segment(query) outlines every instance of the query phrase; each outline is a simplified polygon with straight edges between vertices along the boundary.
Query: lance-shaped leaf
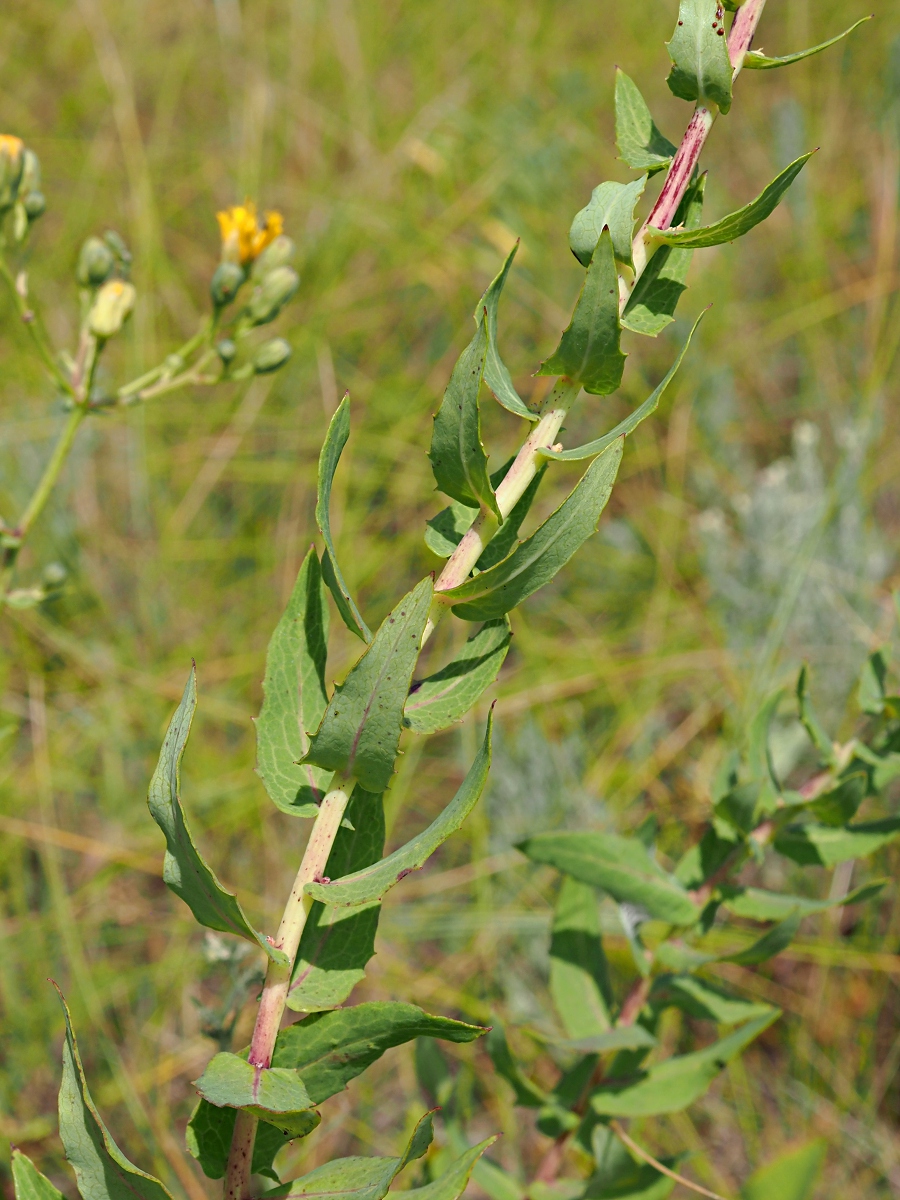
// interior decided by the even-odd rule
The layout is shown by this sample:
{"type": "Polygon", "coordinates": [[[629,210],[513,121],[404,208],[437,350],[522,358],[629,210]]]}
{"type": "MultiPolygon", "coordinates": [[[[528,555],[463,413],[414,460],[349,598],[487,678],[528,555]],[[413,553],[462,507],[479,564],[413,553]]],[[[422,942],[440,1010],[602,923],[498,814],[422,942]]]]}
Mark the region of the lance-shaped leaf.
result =
{"type": "Polygon", "coordinates": [[[885,878],[865,884],[845,895],[821,900],[817,900],[750,887],[721,887],[722,906],[736,916],[761,921],[781,921],[794,912],[804,916],[851,904],[861,903],[878,895],[889,882],[885,878]]]}
{"type": "Polygon", "coordinates": [[[51,1182],[38,1170],[30,1159],[17,1148],[12,1147],[11,1166],[16,1200],[65,1200],[62,1195],[51,1182]]]}
{"type": "Polygon", "coordinates": [[[713,224],[693,229],[680,229],[661,231],[651,228],[652,236],[667,245],[690,249],[710,247],[733,241],[747,233],[771,214],[814,151],[803,155],[788,166],[750,203],[713,224]]]}
{"type": "Polygon", "coordinates": [[[546,457],[559,461],[578,461],[603,453],[619,438],[629,435],[641,423],[656,410],[665,391],[677,372],[689,347],[695,331],[705,313],[701,313],[667,374],[649,397],[636,409],[608,433],[591,442],[569,450],[560,450],[548,449],[540,452],[546,457]]]}
{"type": "MultiPolygon", "coordinates": [[[[636,1161],[612,1130],[606,1125],[596,1124],[591,1136],[591,1148],[596,1165],[594,1174],[588,1182],[586,1193],[592,1200],[666,1200],[676,1183],[648,1164],[636,1161]]],[[[678,1166],[679,1158],[665,1158],[659,1161],[672,1170],[678,1166]]],[[[534,1200],[545,1200],[544,1195],[534,1194],[534,1200]]]]}
{"type": "Polygon", "coordinates": [[[485,1044],[497,1073],[510,1084],[514,1091],[516,1104],[527,1107],[540,1108],[549,1103],[550,1095],[528,1079],[521,1070],[512,1055],[502,1023],[495,1019],[487,1035],[485,1044]]]}
{"type": "Polygon", "coordinates": [[[257,770],[271,799],[281,811],[297,816],[314,817],[331,780],[331,774],[308,764],[298,764],[310,746],[308,732],[317,729],[327,705],[325,678],[328,631],[328,615],[320,567],[315,551],[311,548],[301,568],[287,608],[279,622],[269,643],[263,687],[264,701],[256,726],[257,748],[257,770]]]}
{"type": "Polygon", "coordinates": [[[728,962],[746,966],[757,965],[777,955],[789,945],[797,933],[803,914],[795,910],[769,930],[747,948],[729,955],[720,956],[719,961],[728,962]]]}
{"type": "Polygon", "coordinates": [[[547,864],[587,884],[602,888],[619,903],[641,907],[651,917],[684,926],[695,924],[700,912],[685,890],[654,861],[638,839],[600,832],[541,833],[518,844],[518,848],[534,862],[547,864]]]}
{"type": "Polygon", "coordinates": [[[424,680],[415,682],[404,708],[404,724],[418,733],[433,733],[448,727],[461,719],[496,678],[508,651],[511,635],[508,617],[487,623],[468,639],[461,652],[452,662],[424,680]]]}
{"type": "MultiPolygon", "coordinates": [[[[326,906],[317,901],[312,906],[304,928],[294,966],[287,1004],[296,1011],[312,1012],[332,1009],[343,1003],[365,974],[365,968],[374,953],[374,945],[381,905],[374,903],[352,908],[326,906]]],[[[338,878],[379,861],[384,849],[385,827],[382,796],[368,793],[357,784],[352,793],[345,813],[346,821],[339,829],[325,868],[325,876],[338,878]]]]}
{"type": "Polygon", "coordinates": [[[643,1026],[636,1024],[632,1026],[613,1027],[605,1032],[580,1038],[556,1040],[553,1044],[560,1049],[591,1055],[595,1055],[626,1050],[649,1049],[657,1045],[657,1039],[643,1026]]]}
{"type": "Polygon", "coordinates": [[[697,1052],[671,1058],[638,1073],[636,1078],[610,1079],[593,1092],[590,1105],[598,1115],[632,1117],[650,1116],[681,1111],[702,1096],[725,1065],[739,1054],[781,1014],[774,1009],[767,1014],[750,1021],[724,1038],[697,1052]]]}
{"type": "Polygon", "coordinates": [[[879,715],[884,712],[886,700],[886,687],[887,665],[883,652],[877,651],[868,657],[861,671],[858,689],[858,702],[862,711],[870,715],[879,715]]]}
{"type": "Polygon", "coordinates": [[[317,766],[353,777],[369,792],[382,793],[392,778],[403,720],[403,708],[409,689],[433,595],[433,582],[430,575],[403,598],[383,622],[371,643],[342,683],[338,685],[319,726],[312,738],[305,760],[317,766]]]}
{"type": "Polygon", "coordinates": [[[368,1002],[354,1006],[314,1014],[280,1031],[273,1056],[273,1066],[290,1068],[299,1072],[313,1103],[318,1104],[341,1090],[389,1049],[421,1037],[438,1038],[456,1043],[469,1043],[486,1033],[485,1028],[444,1017],[430,1015],[415,1005],[393,1002],[368,1002]]]}
{"type": "Polygon", "coordinates": [[[771,1006],[742,999],[729,994],[705,980],[690,974],[678,975],[660,975],[654,981],[649,1003],[657,1013],[668,1007],[675,1007],[693,1018],[713,1021],[721,1025],[736,1025],[773,1012],[771,1006]]]}
{"type": "Polygon", "coordinates": [[[486,506],[502,521],[488,469],[488,458],[481,440],[479,394],[485,368],[485,359],[488,348],[488,324],[482,321],[472,340],[457,360],[434,422],[429,456],[438,488],[453,499],[473,507],[486,506]]]}
{"type": "Polygon", "coordinates": [[[573,254],[584,267],[589,265],[602,232],[606,228],[610,231],[615,259],[629,266],[633,267],[632,244],[635,220],[634,213],[635,207],[645,188],[648,176],[646,174],[628,184],[606,181],[594,188],[589,203],[576,214],[569,231],[569,244],[573,254]]]}
{"type": "Polygon", "coordinates": [[[352,1157],[333,1160],[292,1181],[281,1194],[306,1200],[382,1200],[397,1174],[411,1162],[422,1157],[433,1139],[432,1113],[427,1113],[418,1123],[402,1156],[398,1157],[352,1157]]]}
{"type": "Polygon", "coordinates": [[[421,868],[437,847],[458,830],[479,799],[485,785],[490,767],[493,712],[489,716],[482,745],[462,784],[451,802],[427,829],[390,855],[371,866],[330,883],[308,883],[303,890],[315,899],[335,906],[357,906],[380,900],[387,891],[412,871],[421,868]]]}
{"type": "Polygon", "coordinates": [[[562,881],[554,912],[550,949],[550,990],[556,1012],[569,1039],[583,1039],[607,1032],[611,1024],[610,1012],[613,1001],[607,963],[602,944],[596,891],[592,887],[566,875],[562,881]]]}
{"type": "MultiPolygon", "coordinates": [[[[476,564],[477,570],[482,571],[504,559],[517,540],[519,530],[531,507],[546,470],[545,464],[537,472],[499,529],[483,551],[476,564]]],[[[431,550],[443,557],[449,557],[473,522],[478,510],[454,503],[427,523],[425,541],[431,550]]],[[[505,476],[514,460],[510,459],[499,471],[491,474],[492,485],[496,487],[505,476]]]]}
{"type": "Polygon", "coordinates": [[[180,798],[180,767],[197,701],[196,670],[192,667],[181,701],[169,725],[149,789],[148,804],[152,816],[165,835],[167,848],[163,868],[163,878],[168,887],[186,903],[199,923],[214,930],[238,935],[260,945],[274,961],[287,965],[287,957],[251,926],[234,894],[223,888],[196,848],[186,821],[180,798]]]}
{"type": "Polygon", "coordinates": [[[477,1162],[486,1149],[496,1141],[498,1134],[486,1139],[459,1156],[444,1173],[432,1182],[422,1187],[411,1189],[402,1194],[409,1200],[458,1200],[465,1190],[477,1162]]]}
{"type": "Polygon", "coordinates": [[[454,613],[465,620],[482,621],[496,619],[506,614],[552,579],[596,529],[601,514],[609,498],[622,456],[624,439],[617,441],[593,461],[582,478],[564,502],[529,538],[518,544],[506,558],[455,588],[441,594],[454,605],[454,613]]]}
{"type": "Polygon", "coordinates": [[[621,382],[626,357],[620,350],[621,329],[619,315],[618,277],[611,234],[607,228],[600,235],[570,323],[563,333],[559,346],[553,355],[542,363],[536,375],[556,375],[565,376],[591,394],[606,395],[616,390],[621,382]]]}
{"type": "Polygon", "coordinates": [[[321,1118],[312,1108],[312,1103],[300,1075],[294,1070],[274,1067],[264,1068],[254,1066],[237,1054],[222,1052],[214,1056],[194,1085],[201,1096],[215,1107],[240,1109],[279,1129],[292,1138],[305,1137],[318,1125],[321,1118]]]}
{"type": "Polygon", "coordinates": [[[830,766],[836,765],[837,759],[834,744],[822,725],[812,704],[809,692],[809,674],[808,669],[805,664],[801,669],[798,679],[796,691],[800,719],[824,763],[830,766]]]}
{"type": "MultiPolygon", "coordinates": [[[[237,1113],[234,1108],[218,1108],[201,1098],[187,1126],[185,1139],[186,1147],[209,1179],[221,1179],[225,1174],[237,1113]]],[[[279,1178],[273,1167],[275,1156],[290,1139],[282,1130],[263,1121],[258,1127],[253,1152],[251,1172],[279,1182],[279,1178]]]]}
{"type": "Polygon", "coordinates": [[[331,530],[330,515],[330,500],[335,472],[350,433],[350,406],[349,395],[345,395],[331,420],[319,459],[315,518],[326,547],[322,562],[323,579],[331,592],[338,610],[348,629],[366,642],[372,641],[372,635],[350,593],[338,563],[331,530]]]}
{"type": "Polygon", "coordinates": [[[719,0],[680,0],[677,28],[667,46],[673,65],[667,80],[668,86],[674,95],[685,100],[717,104],[723,113],[729,112],[732,99],[732,69],[725,35],[724,16],[719,0]]]}
{"type": "Polygon", "coordinates": [[[675,147],[656,127],[649,109],[638,87],[620,68],[616,68],[615,99],[615,119],[616,143],[620,157],[628,166],[651,174],[668,166],[676,151],[675,147]]]}
{"type": "Polygon", "coordinates": [[[500,296],[519,246],[518,240],[510,251],[501,270],[485,291],[474,313],[475,322],[480,330],[486,319],[487,339],[483,377],[485,383],[499,403],[509,411],[529,421],[537,421],[538,414],[529,409],[514,387],[511,376],[500,356],[498,345],[498,320],[497,315],[500,296]]]}
{"type": "Polygon", "coordinates": [[[819,865],[831,867],[848,860],[867,857],[896,840],[900,833],[900,817],[891,817],[875,821],[854,824],[841,828],[810,824],[790,824],[775,835],[774,846],[779,853],[802,865],[819,865]]]}
{"type": "Polygon", "coordinates": [[[59,1094],[59,1132],[66,1156],[74,1170],[80,1194],[83,1200],[172,1200],[171,1195],[162,1183],[130,1162],[115,1143],[100,1116],[89,1093],[67,1006],[60,992],[66,1024],[62,1058],[62,1079],[59,1094]]]}
{"type": "Polygon", "coordinates": [[[741,1200],[811,1200],[827,1153],[828,1143],[823,1137],[797,1147],[791,1147],[751,1175],[744,1184],[741,1191],[741,1200]]]}
{"type": "MultiPolygon", "coordinates": [[[[676,309],[682,295],[687,289],[687,278],[693,250],[661,245],[653,254],[629,296],[621,320],[624,327],[643,335],[655,337],[673,321],[676,309]]],[[[677,211],[674,224],[688,230],[693,230],[700,226],[707,175],[703,173],[690,185],[677,211]]]]}
{"type": "Polygon", "coordinates": [[[815,55],[829,48],[842,40],[862,24],[871,19],[871,15],[867,15],[856,22],[840,34],[822,43],[802,51],[779,57],[770,57],[764,54],[762,50],[751,50],[745,56],[743,64],[744,69],[763,70],[773,69],[790,65],[815,55]]]}

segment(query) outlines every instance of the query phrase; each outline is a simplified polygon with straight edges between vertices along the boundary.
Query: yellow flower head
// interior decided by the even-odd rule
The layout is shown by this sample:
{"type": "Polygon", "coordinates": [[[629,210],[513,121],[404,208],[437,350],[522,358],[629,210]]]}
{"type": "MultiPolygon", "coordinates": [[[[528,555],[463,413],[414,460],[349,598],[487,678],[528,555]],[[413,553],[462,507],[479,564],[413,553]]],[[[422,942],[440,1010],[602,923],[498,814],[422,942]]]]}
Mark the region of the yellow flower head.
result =
{"type": "Polygon", "coordinates": [[[0,215],[9,210],[15,202],[24,165],[24,143],[19,137],[0,133],[0,215]]]}
{"type": "Polygon", "coordinates": [[[279,212],[266,212],[262,223],[258,218],[255,205],[247,199],[242,206],[234,206],[216,214],[222,238],[222,260],[246,265],[253,262],[266,247],[283,232],[283,218],[279,212]]]}
{"type": "Polygon", "coordinates": [[[24,148],[23,140],[13,135],[0,134],[0,156],[15,160],[22,155],[24,148]]]}

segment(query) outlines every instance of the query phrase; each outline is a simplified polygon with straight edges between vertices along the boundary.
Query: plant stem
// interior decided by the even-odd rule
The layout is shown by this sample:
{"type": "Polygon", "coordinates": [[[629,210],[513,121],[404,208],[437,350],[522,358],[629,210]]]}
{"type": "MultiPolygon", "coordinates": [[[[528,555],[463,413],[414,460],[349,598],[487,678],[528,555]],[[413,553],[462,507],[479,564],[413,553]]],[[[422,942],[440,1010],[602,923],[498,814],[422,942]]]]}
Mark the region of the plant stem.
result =
{"type": "MultiPolygon", "coordinates": [[[[145,397],[139,393],[144,393],[148,386],[156,382],[166,372],[166,360],[156,367],[117,389],[116,396],[118,404],[126,404],[145,397]]],[[[189,356],[213,334],[215,324],[213,317],[205,318],[197,332],[186,342],[169,356],[183,359],[189,356]]],[[[203,362],[209,357],[205,356],[203,362]]]]}
{"type": "MultiPolygon", "coordinates": [[[[523,444],[508,472],[496,490],[497,504],[505,520],[533,479],[539,467],[542,450],[554,445],[562,423],[580,391],[580,386],[563,376],[545,400],[540,411],[540,418],[523,444]]],[[[465,581],[499,526],[496,516],[487,509],[483,509],[449,558],[435,585],[435,599],[421,640],[424,645],[450,606],[440,595],[465,581]]]]}
{"type": "Polygon", "coordinates": [[[73,388],[55,358],[45,339],[35,313],[28,305],[26,297],[20,292],[13,274],[8,265],[4,256],[0,253],[0,274],[8,288],[21,320],[33,342],[39,356],[56,384],[67,394],[73,394],[73,388]]]}
{"type": "MultiPolygon", "coordinates": [[[[305,885],[322,877],[348,801],[348,790],[339,787],[332,790],[323,799],[288,900],[274,944],[288,956],[291,965],[283,966],[270,961],[255,1023],[249,1054],[249,1062],[259,1068],[269,1068],[287,998],[293,966],[312,901],[304,892],[305,885]]],[[[225,1200],[248,1200],[253,1151],[258,1120],[248,1113],[239,1111],[236,1119],[225,1178],[225,1200]]]]}

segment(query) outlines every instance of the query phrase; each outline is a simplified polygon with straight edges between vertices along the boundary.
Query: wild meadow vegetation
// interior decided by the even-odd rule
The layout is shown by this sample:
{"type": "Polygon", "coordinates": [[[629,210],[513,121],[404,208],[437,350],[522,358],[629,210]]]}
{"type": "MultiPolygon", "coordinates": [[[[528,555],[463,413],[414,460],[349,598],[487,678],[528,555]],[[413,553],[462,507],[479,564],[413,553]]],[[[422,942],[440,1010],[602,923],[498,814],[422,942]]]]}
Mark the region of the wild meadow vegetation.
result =
{"type": "Polygon", "coordinates": [[[345,0],[50,6],[42,1],[4,10],[0,164],[22,192],[5,217],[0,464],[2,539],[0,1105],[4,1184],[22,1200],[75,1194],[60,1135],[86,1200],[125,1196],[248,1197],[419,1189],[426,1200],[472,1195],[504,1200],[709,1195],[771,1200],[891,1196],[900,1184],[896,788],[900,748],[895,381],[900,98],[900,9],[892,4],[828,51],[777,70],[769,59],[828,40],[869,14],[832,2],[768,0],[749,61],[735,59],[735,29],[755,27],[760,0],[701,25],[709,4],[361,3],[345,0]],[[653,205],[699,90],[723,111],[671,211],[653,205]],[[532,430],[534,485],[510,462],[532,430]],[[301,1021],[275,1042],[283,999],[301,1021]],[[431,574],[460,612],[442,621],[431,574]],[[120,1150],[91,1129],[94,1103],[120,1150]],[[274,932],[302,858],[299,890],[274,932]],[[48,975],[67,997],[70,1032],[48,975]]]}

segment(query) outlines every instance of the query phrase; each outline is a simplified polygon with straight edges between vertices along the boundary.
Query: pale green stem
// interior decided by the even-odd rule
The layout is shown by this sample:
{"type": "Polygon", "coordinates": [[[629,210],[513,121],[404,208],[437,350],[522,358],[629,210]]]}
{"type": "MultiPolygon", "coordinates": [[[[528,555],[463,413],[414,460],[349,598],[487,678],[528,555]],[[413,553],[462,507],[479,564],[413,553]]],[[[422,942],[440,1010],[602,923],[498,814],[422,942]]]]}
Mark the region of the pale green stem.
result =
{"type": "Polygon", "coordinates": [[[21,294],[16,284],[16,280],[6,261],[4,256],[0,253],[0,274],[5,282],[22,321],[42,361],[56,383],[65,393],[71,395],[73,391],[72,385],[65,375],[47,343],[35,312],[30,308],[25,297],[21,294]]]}
{"type": "MultiPolygon", "coordinates": [[[[562,376],[543,403],[540,415],[506,475],[496,490],[497,505],[505,520],[533,479],[539,467],[543,450],[553,446],[566,415],[579,392],[581,386],[562,376]]],[[[423,647],[451,605],[440,594],[458,586],[466,580],[500,525],[496,517],[490,510],[483,509],[449,558],[435,585],[435,597],[422,638],[423,647]]]]}
{"type": "MultiPolygon", "coordinates": [[[[323,799],[273,945],[287,954],[290,965],[282,966],[270,961],[258,1010],[248,1058],[254,1066],[265,1068],[270,1066],[277,1036],[287,999],[294,962],[309,912],[313,902],[304,892],[305,885],[322,877],[348,801],[348,789],[338,787],[329,792],[323,799]]],[[[225,1200],[248,1200],[253,1152],[258,1121],[248,1113],[239,1111],[235,1122],[225,1179],[225,1200]]]]}
{"type": "MultiPolygon", "coordinates": [[[[116,393],[117,402],[121,404],[132,402],[129,398],[143,399],[142,393],[166,372],[166,361],[119,388],[116,393]]],[[[215,317],[209,317],[204,320],[196,334],[174,352],[172,356],[185,359],[213,335],[215,324],[215,317]]],[[[208,356],[204,356],[204,361],[208,361],[208,356]]]]}

